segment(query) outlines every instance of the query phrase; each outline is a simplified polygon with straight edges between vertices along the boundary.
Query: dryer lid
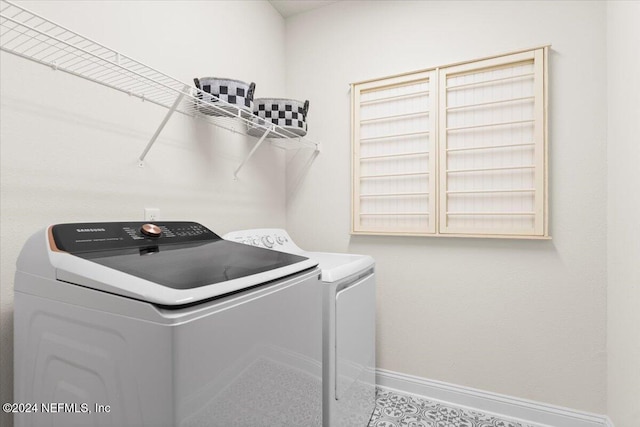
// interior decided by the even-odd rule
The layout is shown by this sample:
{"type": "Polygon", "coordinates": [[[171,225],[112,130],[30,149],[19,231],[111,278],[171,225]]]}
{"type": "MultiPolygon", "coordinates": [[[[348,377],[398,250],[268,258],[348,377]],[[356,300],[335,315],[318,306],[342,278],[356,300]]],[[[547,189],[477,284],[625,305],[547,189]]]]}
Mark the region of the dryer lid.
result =
{"type": "Polygon", "coordinates": [[[304,251],[299,254],[319,262],[318,263],[322,273],[321,280],[328,283],[334,283],[354,275],[362,273],[375,266],[375,260],[370,256],[366,255],[339,253],[313,252],[308,252],[304,251]]]}

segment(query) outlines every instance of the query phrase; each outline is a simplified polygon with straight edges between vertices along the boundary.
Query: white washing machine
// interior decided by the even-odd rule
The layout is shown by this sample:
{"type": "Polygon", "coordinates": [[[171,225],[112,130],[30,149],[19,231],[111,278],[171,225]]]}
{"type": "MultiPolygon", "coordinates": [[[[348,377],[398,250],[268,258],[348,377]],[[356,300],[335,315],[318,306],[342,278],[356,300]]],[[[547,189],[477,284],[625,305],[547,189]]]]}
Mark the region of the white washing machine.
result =
{"type": "Polygon", "coordinates": [[[372,257],[363,255],[315,252],[304,251],[296,245],[286,231],[281,229],[254,229],[227,233],[224,238],[233,241],[246,244],[304,256],[318,261],[322,273],[323,303],[323,427],[366,427],[375,407],[375,278],[374,271],[375,263],[372,257]]]}
{"type": "Polygon", "coordinates": [[[317,261],[303,257],[225,241],[202,225],[191,222],[166,222],[153,224],[119,223],[57,224],[35,234],[26,243],[18,259],[15,286],[15,402],[36,403],[38,412],[15,414],[15,427],[36,426],[191,427],[320,426],[322,422],[322,298],[317,261]]]}

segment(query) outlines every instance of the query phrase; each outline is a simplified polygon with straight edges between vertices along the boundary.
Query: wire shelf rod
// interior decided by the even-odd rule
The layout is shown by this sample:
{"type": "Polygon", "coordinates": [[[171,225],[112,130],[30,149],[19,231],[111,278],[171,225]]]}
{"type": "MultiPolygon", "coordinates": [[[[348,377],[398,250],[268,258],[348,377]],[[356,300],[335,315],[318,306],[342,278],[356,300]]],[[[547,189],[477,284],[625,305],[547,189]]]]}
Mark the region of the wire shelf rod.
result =
{"type": "MultiPolygon", "coordinates": [[[[69,70],[61,69],[62,71],[80,78],[99,84],[135,97],[143,99],[141,95],[133,93],[121,88],[83,75],[69,70]]],[[[42,62],[31,57],[15,52],[10,52],[15,55],[34,62],[39,63],[46,66],[50,66],[50,63],[42,62]]],[[[165,104],[152,99],[145,99],[148,101],[157,105],[161,106],[165,108],[170,108],[170,105],[165,104]]]]}
{"type": "MultiPolygon", "coordinates": [[[[136,75],[129,75],[126,73],[121,72],[121,70],[112,66],[108,66],[106,67],[101,64],[92,61],[85,65],[81,65],[76,69],[74,71],[90,76],[96,79],[108,81],[106,80],[111,79],[110,84],[128,84],[127,90],[132,90],[139,86],[148,86],[160,91],[166,91],[161,84],[152,80],[149,80],[136,75]]],[[[66,68],[74,69],[71,66],[66,68]]],[[[173,92],[171,95],[176,96],[173,92]]]]}
{"type": "Polygon", "coordinates": [[[427,151],[421,151],[419,152],[412,152],[398,153],[382,155],[378,155],[370,156],[360,157],[360,160],[370,160],[401,157],[418,156],[427,155],[430,153],[427,151]]]}
{"type": "Polygon", "coordinates": [[[408,99],[425,95],[429,95],[429,90],[425,91],[421,91],[408,94],[398,95],[387,97],[373,99],[371,100],[361,101],[359,105],[368,105],[381,102],[408,99]]]}
{"type": "MultiPolygon", "coordinates": [[[[46,51],[48,49],[52,49],[48,55],[37,57],[38,60],[45,62],[53,55],[63,52],[62,56],[58,57],[56,63],[58,65],[63,64],[72,59],[80,58],[86,60],[87,58],[80,57],[77,52],[69,51],[68,48],[75,49],[76,48],[50,35],[46,35],[46,33],[41,33],[34,35],[30,35],[25,31],[20,31],[15,28],[12,30],[18,32],[17,38],[21,35],[26,37],[28,42],[35,40],[40,44],[45,46],[39,53],[46,51]],[[47,38],[52,38],[56,41],[64,43],[62,47],[57,45],[52,41],[47,38]],[[71,58],[60,61],[67,56],[68,54],[71,58]],[[46,37],[43,39],[38,39],[39,36],[46,37]]],[[[38,44],[36,44],[19,53],[25,55],[32,49],[38,46],[38,44]]],[[[24,42],[17,46],[13,46],[8,50],[13,53],[17,53],[17,48],[23,44],[24,42]]],[[[34,53],[27,55],[31,57],[36,57],[34,53]]],[[[5,42],[4,46],[10,45],[10,42],[5,42]]]]}
{"type": "Polygon", "coordinates": [[[534,143],[515,143],[517,144],[496,145],[492,145],[472,147],[448,148],[445,150],[448,152],[469,151],[478,150],[493,149],[510,148],[519,147],[534,146],[534,143]]]}
{"type": "Polygon", "coordinates": [[[456,127],[446,127],[447,132],[464,130],[481,128],[501,126],[505,126],[512,125],[529,123],[533,123],[536,121],[533,119],[529,119],[525,120],[521,120],[504,122],[489,123],[485,124],[475,125],[456,127]]]}
{"type": "Polygon", "coordinates": [[[182,100],[184,94],[180,94],[176,99],[171,107],[167,113],[149,142],[143,151],[139,158],[139,165],[142,166],[144,159],[151,148],[157,139],[160,133],[161,132],[173,113],[176,109],[182,100]]]}
{"type": "Polygon", "coordinates": [[[484,102],[480,103],[468,104],[452,107],[447,107],[446,110],[449,111],[455,111],[474,108],[486,106],[497,105],[507,103],[512,103],[531,100],[533,100],[536,98],[533,96],[529,96],[525,97],[522,97],[509,99],[505,99],[493,101],[484,102]]]}
{"type": "MultiPolygon", "coordinates": [[[[11,2],[6,0],[2,1],[8,5],[6,9],[14,8],[19,9],[19,12],[12,17],[14,18],[24,13],[30,14],[33,17],[28,19],[29,20],[35,17],[41,19],[44,23],[48,23],[52,25],[52,28],[58,28],[70,34],[75,37],[79,37],[81,39],[86,40],[94,45],[99,46],[110,52],[117,53],[111,49],[102,44],[81,35],[61,25],[55,23],[41,16],[36,13],[26,9],[11,2]]],[[[12,19],[12,21],[18,25],[22,25],[22,23],[12,19]]],[[[5,16],[6,19],[10,17],[5,16]]],[[[44,34],[48,37],[50,35],[44,34]]]]}
{"type": "Polygon", "coordinates": [[[255,152],[264,141],[267,136],[268,136],[269,132],[267,131],[262,135],[248,154],[242,162],[233,173],[234,177],[234,179],[237,179],[237,176],[239,172],[248,161],[253,155],[255,152]]]}
{"type": "Polygon", "coordinates": [[[360,178],[363,179],[384,178],[389,177],[412,176],[425,176],[429,175],[429,172],[407,172],[405,173],[392,173],[388,174],[370,175],[361,175],[360,178]]]}
{"type": "Polygon", "coordinates": [[[26,33],[18,31],[16,28],[18,28],[18,24],[16,26],[6,32],[3,36],[6,37],[6,34],[10,33],[11,31],[15,31],[19,34],[17,34],[12,38],[7,41],[5,38],[5,44],[9,44],[18,39],[23,35],[24,35],[30,38],[27,38],[21,43],[14,47],[16,49],[20,47],[26,43],[32,41],[36,37],[32,36],[28,36],[26,33]]]}
{"type": "Polygon", "coordinates": [[[361,138],[360,141],[363,142],[381,140],[390,139],[394,139],[406,137],[426,135],[429,135],[430,131],[422,131],[418,132],[413,132],[401,134],[388,135],[377,137],[375,137],[361,138]]]}
{"type": "Polygon", "coordinates": [[[533,169],[536,167],[533,165],[525,165],[523,166],[497,167],[495,168],[485,168],[463,169],[447,170],[446,173],[461,173],[474,172],[495,171],[512,170],[529,169],[533,169]]]}
{"type": "Polygon", "coordinates": [[[99,80],[105,81],[113,85],[118,85],[130,91],[134,91],[138,87],[142,85],[148,85],[149,83],[141,81],[138,79],[131,79],[131,77],[115,72],[111,72],[107,73],[99,68],[98,69],[95,74],[92,74],[93,68],[91,69],[82,71],[83,74],[87,74],[96,79],[101,79],[99,80]]]}
{"type": "Polygon", "coordinates": [[[535,73],[525,73],[516,75],[509,76],[487,80],[485,80],[478,82],[474,82],[456,85],[446,87],[447,91],[451,90],[455,90],[477,86],[479,86],[493,83],[512,80],[529,77],[533,77],[535,73]]]}
{"type": "MultiPolygon", "coordinates": [[[[26,25],[20,24],[20,25],[32,30],[49,38],[51,38],[59,42],[64,44],[67,48],[78,50],[89,55],[92,59],[86,58],[89,60],[96,60],[104,62],[108,66],[115,67],[127,73],[130,73],[141,78],[150,79],[149,77],[145,76],[138,72],[125,68],[120,65],[115,63],[110,60],[87,51],[87,50],[77,47],[65,41],[42,32],[42,31],[33,28],[26,25]]],[[[176,95],[180,92],[174,88],[164,84],[157,82],[159,84],[165,87],[169,90],[177,92],[176,95]]],[[[16,22],[10,18],[6,18],[13,22],[16,22]]],[[[47,43],[46,40],[42,42],[47,43]]]]}
{"type": "Polygon", "coordinates": [[[135,78],[128,77],[116,72],[107,72],[98,70],[95,74],[85,73],[94,78],[109,82],[110,84],[119,85],[130,91],[142,90],[142,88],[146,88],[147,92],[152,91],[160,96],[169,96],[173,98],[175,94],[166,92],[163,87],[135,78]]]}
{"type": "MultiPolygon", "coordinates": [[[[8,30],[7,33],[11,31],[17,31],[18,33],[12,38],[7,41],[5,41],[5,44],[8,44],[19,38],[21,34],[27,34],[18,32],[16,29],[19,26],[16,24],[13,28],[8,30]]],[[[28,38],[26,39],[21,43],[20,43],[16,46],[13,48],[18,48],[28,42],[33,40],[33,36],[32,38],[28,38]]],[[[33,28],[36,28],[44,24],[44,22],[41,22],[41,23],[37,25],[33,28]]]]}
{"type": "MultiPolygon", "coordinates": [[[[102,80],[113,79],[109,82],[112,84],[129,82],[133,81],[142,83],[139,79],[131,76],[127,76],[111,68],[104,68],[103,65],[90,63],[86,65],[81,65],[73,71],[87,75],[93,78],[102,80]]],[[[74,69],[71,67],[64,67],[70,69],[74,69]]],[[[149,84],[147,81],[145,84],[149,84]]]]}
{"type": "MultiPolygon", "coordinates": [[[[61,62],[60,57],[56,62],[60,68],[65,68],[74,69],[74,67],[80,67],[75,69],[78,71],[85,67],[93,67],[88,70],[98,67],[99,68],[106,66],[105,65],[84,56],[78,55],[72,52],[69,52],[69,58],[62,61],[61,62]]],[[[44,57],[43,60],[47,60],[47,57],[44,57]]],[[[96,56],[100,56],[97,53],[96,56]]],[[[109,69],[113,69],[110,66],[109,69]]]]}
{"type": "MultiPolygon", "coordinates": [[[[120,91],[128,94],[134,96],[144,99],[156,104],[164,107],[169,108],[170,104],[165,103],[154,100],[139,94],[131,93],[131,88],[122,88],[100,79],[94,78],[72,70],[63,68],[56,68],[63,71],[76,76],[120,91]]],[[[26,55],[19,52],[14,52],[10,51],[10,53],[14,54],[23,58],[31,60],[42,64],[47,66],[51,66],[51,63],[42,61],[36,58],[31,57],[26,55]]],[[[7,50],[3,48],[2,50],[7,50]]]]}
{"type": "MultiPolygon", "coordinates": [[[[61,53],[60,52],[57,47],[51,44],[46,41],[42,41],[43,49],[37,52],[29,54],[32,56],[38,57],[43,61],[48,61],[51,56],[61,53]],[[48,50],[49,54],[45,54],[48,50]]],[[[72,61],[70,60],[84,61],[84,58],[80,58],[72,53],[68,52],[63,55],[56,58],[50,61],[51,62],[55,61],[56,65],[60,67],[68,67],[67,62],[72,61]],[[66,58],[68,55],[68,59],[66,58]]],[[[26,53],[29,51],[27,50],[22,53],[26,53]]],[[[63,47],[62,50],[66,50],[63,47]]]]}
{"type": "MultiPolygon", "coordinates": [[[[70,60],[76,58],[80,60],[92,60],[92,59],[80,56],[75,52],[68,51],[69,48],[77,50],[77,46],[69,46],[68,41],[57,39],[55,40],[67,45],[63,47],[56,46],[46,40],[38,40],[39,43],[43,43],[46,45],[45,50],[49,48],[54,48],[58,50],[58,53],[61,49],[64,52],[62,58],[68,55],[72,57],[68,60],[64,60],[65,63],[70,60]]],[[[108,49],[102,46],[98,46],[93,52],[85,49],[79,49],[88,55],[96,56],[94,52],[101,49],[109,51],[108,49]]],[[[24,31],[19,31],[15,27],[10,30],[20,33],[17,36],[23,35],[30,39],[34,39],[36,37],[28,34],[24,31]]],[[[156,75],[160,75],[165,78],[165,82],[173,80],[167,76],[153,70],[156,75]]],[[[37,30],[34,30],[40,35],[48,37],[52,37],[50,35],[43,34],[37,30]]],[[[98,60],[104,62],[104,61],[111,62],[106,59],[98,56],[98,60]]],[[[17,54],[18,52],[14,52],[11,50],[15,50],[15,46],[11,49],[5,49],[17,54]]],[[[142,68],[148,68],[139,63],[138,66],[142,68]]],[[[78,36],[82,41],[87,41],[85,38],[78,36]]],[[[110,68],[119,65],[117,64],[112,63],[110,68]]],[[[55,53],[55,52],[46,56],[47,59],[55,53]]],[[[74,35],[66,40],[69,40],[77,35],[74,35]]],[[[147,77],[142,75],[139,77],[147,77]]]]}

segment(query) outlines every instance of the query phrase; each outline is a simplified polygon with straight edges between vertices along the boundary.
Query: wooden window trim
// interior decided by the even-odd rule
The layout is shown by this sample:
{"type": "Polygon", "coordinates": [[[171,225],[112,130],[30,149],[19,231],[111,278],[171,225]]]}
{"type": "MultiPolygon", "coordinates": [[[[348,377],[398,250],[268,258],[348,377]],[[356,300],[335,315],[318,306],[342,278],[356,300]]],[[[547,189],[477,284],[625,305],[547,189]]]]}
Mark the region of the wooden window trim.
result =
{"type": "MultiPolygon", "coordinates": [[[[352,159],[351,178],[352,184],[351,235],[375,235],[496,238],[525,239],[550,239],[548,225],[548,129],[547,125],[548,111],[548,57],[549,45],[535,48],[438,67],[352,84],[351,120],[352,134],[352,159]],[[511,191],[530,191],[533,195],[534,210],[524,212],[509,212],[510,216],[530,214],[534,217],[533,231],[522,229],[492,229],[470,231],[447,226],[446,216],[459,214],[446,211],[448,177],[444,166],[447,164],[446,140],[446,110],[445,101],[447,76],[454,75],[459,76],[467,73],[476,73],[480,70],[507,67],[522,61],[533,61],[534,89],[533,126],[534,138],[534,188],[511,191]],[[423,231],[419,230],[375,229],[368,229],[360,225],[361,209],[361,195],[360,116],[361,94],[370,90],[379,90],[422,80],[428,79],[430,91],[429,99],[430,105],[429,112],[432,123],[429,139],[429,188],[428,195],[429,227],[423,231]]],[[[399,212],[403,214],[415,214],[420,212],[399,212]]],[[[473,212],[460,212],[464,215],[473,215],[473,212]]],[[[477,212],[482,216],[492,212],[477,212]]],[[[499,215],[505,215],[504,211],[495,213],[499,215]]]]}

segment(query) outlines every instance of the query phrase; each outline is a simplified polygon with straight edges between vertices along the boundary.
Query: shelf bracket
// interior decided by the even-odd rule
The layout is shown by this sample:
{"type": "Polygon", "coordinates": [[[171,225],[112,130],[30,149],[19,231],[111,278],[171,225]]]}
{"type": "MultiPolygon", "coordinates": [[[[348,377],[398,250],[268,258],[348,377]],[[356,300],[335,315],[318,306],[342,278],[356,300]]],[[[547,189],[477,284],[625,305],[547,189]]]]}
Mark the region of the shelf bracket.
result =
{"type": "Polygon", "coordinates": [[[154,134],[142,153],[139,158],[139,167],[144,167],[144,159],[153,145],[156,141],[159,135],[169,120],[172,115],[176,110],[183,98],[190,88],[188,85],[185,85],[183,91],[179,94],[171,107],[167,113],[154,134]]]}
{"type": "Polygon", "coordinates": [[[273,128],[272,126],[272,129],[265,131],[263,135],[260,138],[246,157],[234,172],[234,179],[237,180],[237,176],[239,172],[244,166],[248,160],[252,157],[255,152],[264,141],[266,138],[270,133],[273,128]]]}

